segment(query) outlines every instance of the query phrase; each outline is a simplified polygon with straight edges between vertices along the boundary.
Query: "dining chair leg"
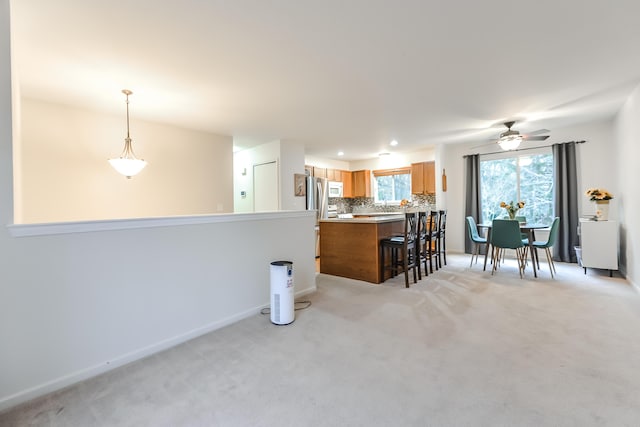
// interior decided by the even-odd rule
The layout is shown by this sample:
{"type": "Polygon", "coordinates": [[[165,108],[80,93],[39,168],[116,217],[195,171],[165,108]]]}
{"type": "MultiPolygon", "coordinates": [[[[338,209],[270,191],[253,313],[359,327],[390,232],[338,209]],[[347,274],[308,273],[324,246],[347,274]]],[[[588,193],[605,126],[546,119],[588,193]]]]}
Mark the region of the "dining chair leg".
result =
{"type": "Polygon", "coordinates": [[[553,260],[551,252],[549,248],[545,248],[545,252],[549,266],[552,279],[553,277],[554,279],[554,273],[557,274],[553,260]]]}
{"type": "Polygon", "coordinates": [[[491,246],[488,240],[487,243],[485,245],[485,253],[484,262],[483,271],[486,271],[487,261],[487,260],[489,256],[489,248],[491,248],[491,263],[493,259],[493,246],[491,246]]]}
{"type": "Polygon", "coordinates": [[[518,264],[519,268],[520,278],[523,278],[524,272],[526,267],[524,255],[524,250],[521,248],[517,248],[516,251],[516,255],[518,259],[518,264]]]}
{"type": "Polygon", "coordinates": [[[497,272],[497,267],[499,263],[500,253],[501,249],[499,248],[493,247],[492,250],[492,274],[491,272],[492,276],[496,270],[497,272]]]}
{"type": "Polygon", "coordinates": [[[477,249],[478,245],[476,244],[474,244],[474,249],[471,255],[470,267],[472,267],[473,263],[474,255],[478,256],[477,255],[477,249]]]}

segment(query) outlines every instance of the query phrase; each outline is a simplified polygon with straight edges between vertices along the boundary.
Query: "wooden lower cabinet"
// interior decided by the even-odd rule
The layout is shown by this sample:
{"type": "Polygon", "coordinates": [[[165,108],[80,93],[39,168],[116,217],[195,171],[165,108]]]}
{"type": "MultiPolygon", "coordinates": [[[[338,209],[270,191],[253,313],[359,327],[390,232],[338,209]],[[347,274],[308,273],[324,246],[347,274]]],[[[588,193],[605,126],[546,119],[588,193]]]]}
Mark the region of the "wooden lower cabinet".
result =
{"type": "MultiPolygon", "coordinates": [[[[400,218],[396,221],[380,223],[332,222],[320,222],[320,272],[328,274],[360,280],[378,284],[388,277],[383,278],[381,274],[381,253],[379,240],[403,233],[404,219],[400,218]]],[[[385,273],[389,276],[390,272],[385,273]]]]}

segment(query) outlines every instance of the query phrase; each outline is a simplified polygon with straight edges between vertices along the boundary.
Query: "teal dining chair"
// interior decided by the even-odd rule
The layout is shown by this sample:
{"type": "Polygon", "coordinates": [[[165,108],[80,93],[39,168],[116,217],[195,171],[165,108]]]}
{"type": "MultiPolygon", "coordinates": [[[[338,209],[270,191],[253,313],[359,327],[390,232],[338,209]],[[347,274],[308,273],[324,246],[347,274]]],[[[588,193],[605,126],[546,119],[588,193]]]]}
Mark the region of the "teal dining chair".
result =
{"type": "Polygon", "coordinates": [[[518,221],[510,220],[494,219],[492,224],[491,237],[493,267],[492,268],[492,276],[498,268],[505,249],[514,249],[516,253],[516,257],[520,276],[522,279],[526,263],[524,247],[525,247],[521,238],[520,227],[518,221]]]}
{"type": "Polygon", "coordinates": [[[553,221],[550,230],[547,241],[546,242],[540,241],[535,241],[531,244],[535,250],[544,248],[552,279],[554,277],[554,273],[557,274],[553,260],[550,248],[554,246],[558,235],[560,218],[556,217],[553,221]]]}
{"type": "Polygon", "coordinates": [[[476,264],[477,261],[480,245],[486,245],[487,239],[479,235],[478,230],[477,224],[472,216],[467,216],[466,218],[468,235],[474,247],[473,250],[470,263],[470,267],[472,266],[475,255],[476,264]]]}
{"type": "MultiPolygon", "coordinates": [[[[527,222],[527,220],[525,216],[515,216],[515,220],[522,224],[527,222]]],[[[523,244],[528,245],[528,234],[526,233],[522,233],[521,231],[521,237],[523,240],[523,244]]]]}

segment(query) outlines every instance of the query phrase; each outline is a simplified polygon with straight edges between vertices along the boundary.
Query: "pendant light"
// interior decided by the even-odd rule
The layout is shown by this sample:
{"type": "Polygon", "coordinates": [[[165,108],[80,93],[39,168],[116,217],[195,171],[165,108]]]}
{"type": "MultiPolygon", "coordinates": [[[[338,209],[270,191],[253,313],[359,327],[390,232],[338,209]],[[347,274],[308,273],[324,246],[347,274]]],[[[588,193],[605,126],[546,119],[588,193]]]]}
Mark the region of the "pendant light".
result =
{"type": "Polygon", "coordinates": [[[137,175],[148,163],[142,159],[137,159],[132,148],[132,141],[130,137],[129,126],[129,96],[133,92],[124,88],[122,91],[126,96],[126,106],[127,128],[127,135],[125,139],[125,146],[119,158],[110,159],[109,162],[115,170],[129,179],[133,176],[137,175]]]}

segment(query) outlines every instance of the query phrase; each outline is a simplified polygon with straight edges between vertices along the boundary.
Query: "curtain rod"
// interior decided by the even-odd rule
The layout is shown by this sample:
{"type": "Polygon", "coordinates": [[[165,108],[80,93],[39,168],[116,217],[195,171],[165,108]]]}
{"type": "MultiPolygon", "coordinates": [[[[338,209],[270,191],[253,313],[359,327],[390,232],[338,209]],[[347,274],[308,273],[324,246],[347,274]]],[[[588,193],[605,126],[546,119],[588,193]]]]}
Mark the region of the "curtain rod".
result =
{"type": "MultiPolygon", "coordinates": [[[[550,147],[554,145],[559,145],[557,144],[550,144],[552,145],[541,146],[531,147],[521,148],[514,150],[508,150],[512,152],[513,152],[530,150],[550,147]]],[[[479,153],[464,155],[463,158],[474,155],[485,155],[498,154],[508,152],[504,150],[499,152],[479,153]]],[[[584,140],[580,141],[572,141],[566,142],[564,143],[569,143],[574,142],[577,144],[581,144],[587,142],[584,140]]]]}

